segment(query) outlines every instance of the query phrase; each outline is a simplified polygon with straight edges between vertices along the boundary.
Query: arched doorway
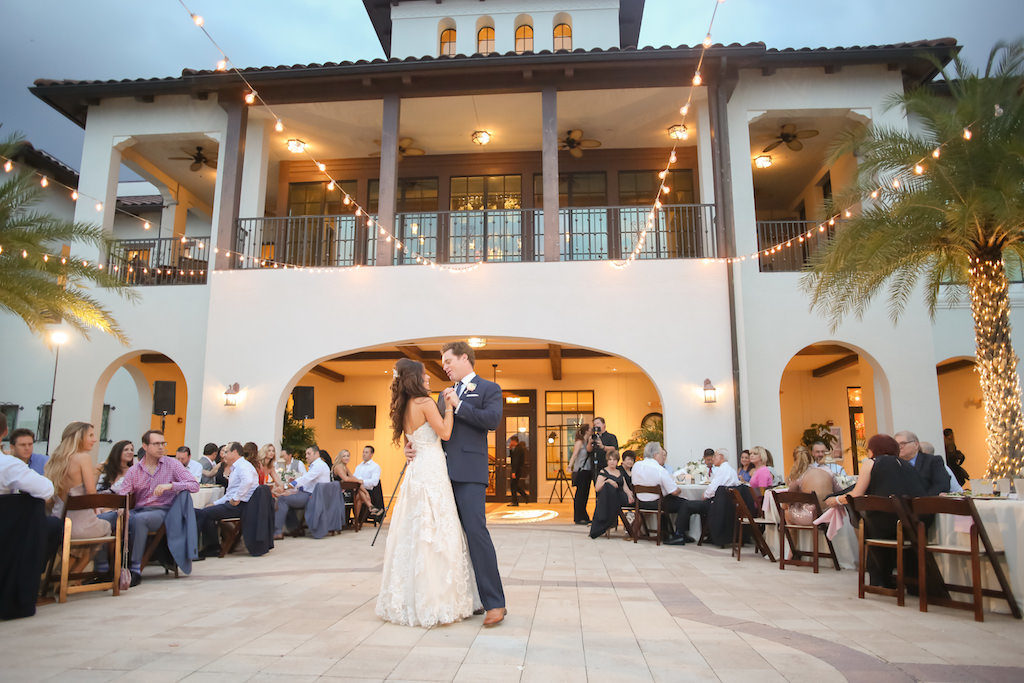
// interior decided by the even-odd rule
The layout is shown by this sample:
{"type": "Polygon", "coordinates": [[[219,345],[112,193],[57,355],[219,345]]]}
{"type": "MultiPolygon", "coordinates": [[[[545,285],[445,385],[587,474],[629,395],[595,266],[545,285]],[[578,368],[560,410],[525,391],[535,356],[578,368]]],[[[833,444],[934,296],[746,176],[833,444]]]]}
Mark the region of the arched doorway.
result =
{"type": "Polygon", "coordinates": [[[184,376],[179,366],[165,354],[149,350],[130,352],[111,363],[101,375],[94,394],[93,421],[100,429],[100,457],[104,457],[103,444],[128,439],[138,444],[141,434],[149,429],[163,429],[168,443],[168,452],[173,453],[179,446],[186,445],[185,436],[188,393],[184,376]]]}
{"type": "Polygon", "coordinates": [[[787,471],[792,462],[792,450],[802,442],[806,430],[814,429],[813,425],[824,425],[836,440],[831,455],[849,473],[858,473],[860,461],[866,456],[865,443],[867,437],[878,431],[879,415],[888,410],[888,383],[878,364],[862,350],[844,343],[828,341],[808,345],[796,353],[787,364],[781,378],[779,393],[783,442],[783,454],[775,458],[776,470],[787,471]]]}
{"type": "MultiPolygon", "coordinates": [[[[560,344],[552,341],[509,338],[487,338],[476,352],[475,372],[502,385],[504,405],[502,425],[489,436],[490,480],[487,499],[497,503],[510,499],[507,440],[515,433],[527,447],[528,499],[546,502],[567,490],[558,473],[563,467],[567,474],[576,426],[597,416],[605,417],[609,430],[617,435],[620,445],[628,441],[644,419],[662,413],[662,400],[658,389],[643,369],[626,359],[597,350],[560,344]]],[[[374,445],[386,486],[393,486],[404,462],[400,447],[392,443],[388,412],[390,373],[397,358],[410,357],[425,362],[435,390],[451,385],[440,366],[440,348],[446,339],[418,339],[362,349],[322,359],[304,366],[284,389],[279,400],[279,415],[296,414],[295,396],[312,399],[312,416],[303,423],[314,429],[317,445],[335,457],[342,448],[350,451],[356,463],[365,445],[374,445]]]]}
{"type": "MultiPolygon", "coordinates": [[[[936,370],[943,428],[953,429],[956,446],[966,457],[962,467],[974,477],[984,476],[987,463],[986,431],[982,393],[973,357],[959,356],[946,359],[937,364],[936,370]]],[[[941,456],[945,455],[946,449],[943,443],[935,443],[936,453],[941,456]]]]}

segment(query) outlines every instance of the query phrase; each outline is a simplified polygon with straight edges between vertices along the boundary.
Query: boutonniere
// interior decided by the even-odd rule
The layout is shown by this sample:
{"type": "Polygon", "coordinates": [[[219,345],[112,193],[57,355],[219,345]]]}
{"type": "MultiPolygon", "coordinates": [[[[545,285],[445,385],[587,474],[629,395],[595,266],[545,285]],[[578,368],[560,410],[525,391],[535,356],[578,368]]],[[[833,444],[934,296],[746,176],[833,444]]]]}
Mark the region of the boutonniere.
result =
{"type": "Polygon", "coordinates": [[[476,384],[471,382],[467,383],[466,387],[468,391],[474,391],[476,388],[476,384]]]}

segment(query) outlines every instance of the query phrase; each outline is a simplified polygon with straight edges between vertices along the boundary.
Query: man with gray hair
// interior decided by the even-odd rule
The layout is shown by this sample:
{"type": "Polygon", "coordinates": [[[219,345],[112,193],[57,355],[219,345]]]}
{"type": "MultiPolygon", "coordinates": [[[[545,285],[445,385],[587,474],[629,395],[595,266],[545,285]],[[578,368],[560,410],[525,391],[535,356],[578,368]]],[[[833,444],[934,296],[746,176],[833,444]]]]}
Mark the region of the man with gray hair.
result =
{"type": "Polygon", "coordinates": [[[912,432],[904,430],[896,433],[894,437],[900,448],[899,457],[913,466],[922,480],[928,496],[935,496],[941,493],[950,491],[950,477],[947,473],[941,459],[936,456],[927,454],[921,451],[919,441],[916,435],[912,432]]]}
{"type": "MultiPolygon", "coordinates": [[[[704,492],[702,500],[697,501],[691,500],[684,500],[684,507],[680,512],[677,519],[677,526],[682,524],[684,529],[688,529],[690,517],[695,512],[705,517],[710,509],[711,503],[720,487],[727,487],[738,486],[740,482],[736,472],[728,461],[729,450],[725,448],[720,448],[715,451],[712,462],[712,469],[711,480],[704,492]]],[[[722,495],[729,495],[727,491],[722,495]]]]}
{"type": "MultiPolygon", "coordinates": [[[[963,493],[963,489],[950,467],[943,461],[943,465],[950,478],[950,493],[963,493]]],[[[933,444],[929,442],[920,442],[920,449],[923,454],[935,456],[935,449],[933,444]]],[[[941,462],[943,459],[939,458],[941,462]]]]}
{"type": "MultiPolygon", "coordinates": [[[[659,442],[649,442],[644,449],[644,458],[633,466],[631,475],[634,486],[660,486],[662,495],[662,511],[666,513],[676,513],[675,531],[667,542],[674,545],[681,545],[695,540],[688,535],[688,515],[686,525],[681,525],[680,519],[683,515],[679,512],[685,509],[686,501],[680,497],[680,489],[664,466],[668,455],[659,442]]],[[[636,493],[640,508],[657,510],[657,495],[653,493],[636,493]]]]}

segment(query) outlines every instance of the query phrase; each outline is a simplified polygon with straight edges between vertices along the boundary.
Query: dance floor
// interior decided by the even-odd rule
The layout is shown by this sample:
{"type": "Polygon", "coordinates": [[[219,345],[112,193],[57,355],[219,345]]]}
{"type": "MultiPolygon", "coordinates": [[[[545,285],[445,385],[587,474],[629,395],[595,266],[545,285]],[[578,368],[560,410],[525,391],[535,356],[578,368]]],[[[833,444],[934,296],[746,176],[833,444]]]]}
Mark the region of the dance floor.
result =
{"type": "Polygon", "coordinates": [[[0,623],[0,679],[26,681],[59,677],[65,680],[200,681],[408,680],[523,681],[771,681],[909,681],[1024,680],[1024,624],[1005,615],[987,613],[985,623],[975,623],[970,614],[937,607],[923,615],[912,598],[904,608],[881,596],[856,599],[856,572],[789,568],[785,571],[749,552],[739,564],[720,548],[624,543],[620,531],[609,538],[589,539],[586,528],[565,523],[572,516],[565,505],[488,506],[488,512],[552,510],[559,516],[536,523],[492,523],[509,609],[507,620],[495,629],[482,629],[482,616],[428,631],[382,623],[373,613],[384,543],[370,548],[373,528],[322,539],[286,539],[264,558],[239,554],[197,563],[191,577],[165,577],[159,567],[147,568],[143,584],[114,599],[108,592],[72,596],[67,604],[42,606],[34,618],[0,623]]]}

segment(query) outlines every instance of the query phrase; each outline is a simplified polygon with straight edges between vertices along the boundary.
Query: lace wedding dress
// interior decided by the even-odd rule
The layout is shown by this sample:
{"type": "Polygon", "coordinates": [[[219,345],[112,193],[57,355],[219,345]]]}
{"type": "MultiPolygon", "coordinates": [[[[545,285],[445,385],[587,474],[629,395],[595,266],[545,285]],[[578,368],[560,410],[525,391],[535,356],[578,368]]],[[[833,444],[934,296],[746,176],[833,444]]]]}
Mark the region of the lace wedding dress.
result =
{"type": "Polygon", "coordinates": [[[480,603],[464,533],[460,521],[447,471],[446,458],[439,438],[428,424],[424,423],[406,438],[415,445],[416,457],[408,466],[400,495],[394,508],[388,532],[380,591],[376,606],[377,615],[390,622],[405,625],[427,627],[455,622],[469,616],[480,603]]]}

